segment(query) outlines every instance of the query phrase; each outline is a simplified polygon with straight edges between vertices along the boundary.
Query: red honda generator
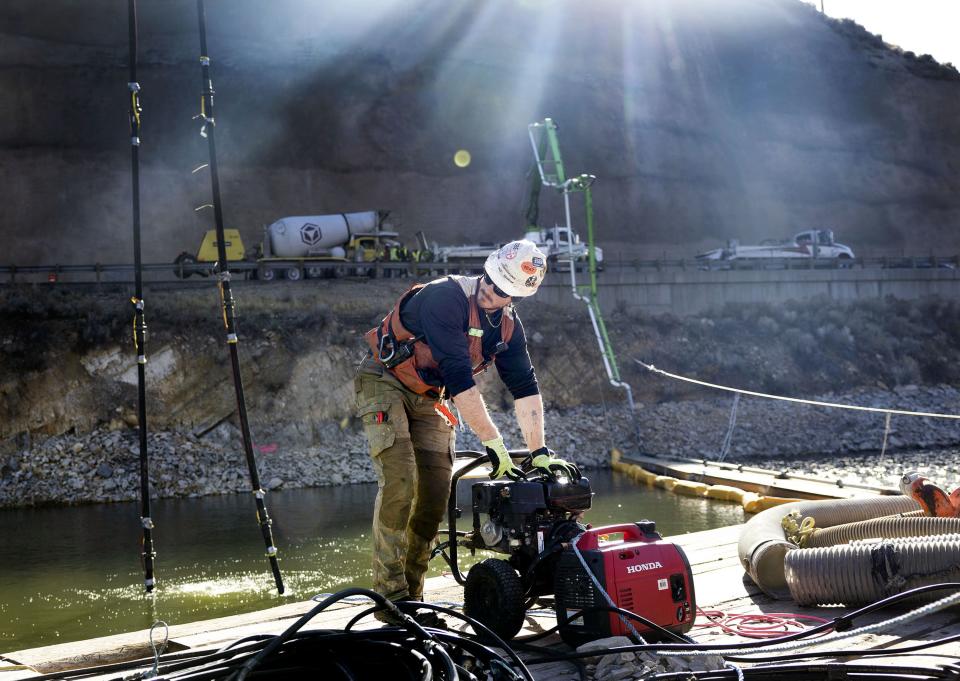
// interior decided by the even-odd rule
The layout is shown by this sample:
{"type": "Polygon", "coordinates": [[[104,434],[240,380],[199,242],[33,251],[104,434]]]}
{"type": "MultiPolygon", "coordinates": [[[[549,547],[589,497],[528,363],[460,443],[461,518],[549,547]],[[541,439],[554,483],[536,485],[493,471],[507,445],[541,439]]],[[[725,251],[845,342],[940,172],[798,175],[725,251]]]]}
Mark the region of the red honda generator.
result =
{"type": "MultiPolygon", "coordinates": [[[[682,548],[671,542],[663,540],[652,521],[646,521],[587,529],[576,542],[583,564],[571,545],[562,553],[555,569],[555,608],[561,636],[566,643],[576,646],[585,642],[616,635],[629,636],[631,632],[619,615],[609,611],[609,604],[584,568],[584,564],[596,580],[610,596],[616,607],[631,611],[676,634],[685,633],[692,628],[696,615],[696,608],[693,578],[690,564],[682,548]],[[580,610],[588,610],[582,617],[571,619],[580,610]]],[[[637,633],[651,640],[663,638],[659,632],[635,620],[627,618],[637,633]]]]}
{"type": "MultiPolygon", "coordinates": [[[[455,472],[448,505],[447,539],[432,552],[443,557],[456,581],[464,586],[464,611],[507,641],[516,635],[524,624],[526,610],[538,603],[547,608],[551,594],[563,640],[573,645],[610,636],[631,633],[594,584],[594,580],[607,592],[616,607],[630,611],[676,634],[691,630],[695,616],[693,579],[689,563],[681,548],[661,538],[651,520],[592,529],[582,524],[582,515],[591,508],[593,494],[589,479],[565,480],[530,472],[525,481],[485,480],[472,484],[472,531],[458,531],[457,483],[462,477],[488,460],[480,452],[457,452],[459,459],[472,459],[455,472]],[[473,565],[465,576],[460,570],[460,548],[499,553],[507,559],[488,558],[473,565]],[[576,619],[573,615],[586,608],[588,612],[576,619]]],[[[636,632],[653,641],[664,633],[630,620],[636,632]]],[[[511,452],[511,457],[522,457],[525,453],[511,452]]]]}

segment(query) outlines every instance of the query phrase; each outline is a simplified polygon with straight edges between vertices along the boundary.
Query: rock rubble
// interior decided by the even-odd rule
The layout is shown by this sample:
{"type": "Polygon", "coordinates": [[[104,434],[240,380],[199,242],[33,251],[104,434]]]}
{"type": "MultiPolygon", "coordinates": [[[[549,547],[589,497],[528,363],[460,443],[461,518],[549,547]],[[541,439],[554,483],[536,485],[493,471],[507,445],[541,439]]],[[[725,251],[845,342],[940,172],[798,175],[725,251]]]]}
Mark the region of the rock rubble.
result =
{"type": "MultiPolygon", "coordinates": [[[[588,678],[598,681],[615,681],[641,679],[653,674],[715,670],[726,668],[726,662],[718,655],[692,656],[659,655],[655,653],[643,651],[644,652],[617,652],[583,659],[588,678]]],[[[614,636],[585,643],[577,648],[578,653],[599,652],[633,645],[629,638],[622,636],[614,636]]]]}
{"type": "MultiPolygon", "coordinates": [[[[892,416],[885,451],[881,457],[885,426],[884,414],[829,409],[746,397],[740,400],[726,460],[849,482],[894,486],[904,470],[918,470],[949,490],[960,484],[960,469],[953,449],[960,444],[960,422],[930,417],[892,416]]],[[[32,442],[24,440],[19,451],[0,460],[0,507],[128,501],[139,499],[139,447],[137,430],[123,419],[117,419],[86,434],[69,434],[32,442]]],[[[561,456],[575,460],[586,468],[607,466],[611,447],[658,456],[717,459],[730,423],[731,397],[637,406],[637,421],[633,421],[622,404],[588,405],[564,410],[546,409],[547,443],[561,456]],[[638,428],[642,446],[636,446],[638,428]]],[[[198,496],[249,491],[250,485],[239,431],[227,421],[202,437],[179,431],[162,431],[149,434],[151,494],[154,498],[198,496]]],[[[309,442],[295,445],[299,431],[285,444],[255,444],[261,482],[267,490],[376,481],[358,420],[313,424],[309,442]]],[[[960,390],[949,386],[907,386],[892,390],[864,389],[816,397],[822,401],[925,412],[960,413],[960,390]]],[[[509,447],[520,448],[524,443],[511,412],[492,413],[509,447]]],[[[458,432],[458,449],[483,449],[471,431],[458,432]]]]}

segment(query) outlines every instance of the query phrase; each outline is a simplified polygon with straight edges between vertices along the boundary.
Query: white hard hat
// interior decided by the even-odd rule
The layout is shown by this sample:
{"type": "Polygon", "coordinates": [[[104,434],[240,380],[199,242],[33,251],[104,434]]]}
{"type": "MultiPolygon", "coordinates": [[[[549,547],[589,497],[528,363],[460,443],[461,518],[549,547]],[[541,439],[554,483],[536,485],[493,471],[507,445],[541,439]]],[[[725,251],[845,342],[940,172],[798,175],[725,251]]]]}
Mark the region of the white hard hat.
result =
{"type": "Polygon", "coordinates": [[[484,271],[498,288],[512,297],[516,298],[529,296],[536,292],[546,273],[546,257],[533,241],[525,239],[510,242],[488,256],[484,265],[484,271]]]}

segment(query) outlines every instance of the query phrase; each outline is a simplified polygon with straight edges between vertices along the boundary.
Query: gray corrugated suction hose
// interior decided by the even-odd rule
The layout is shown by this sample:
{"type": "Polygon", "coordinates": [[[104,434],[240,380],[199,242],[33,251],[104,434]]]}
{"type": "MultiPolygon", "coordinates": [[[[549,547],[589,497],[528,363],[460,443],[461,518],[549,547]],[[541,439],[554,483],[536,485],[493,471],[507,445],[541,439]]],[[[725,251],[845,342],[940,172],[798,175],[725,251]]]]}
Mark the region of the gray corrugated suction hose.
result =
{"type": "MultiPolygon", "coordinates": [[[[790,551],[785,558],[785,574],[791,595],[799,605],[862,605],[916,587],[929,584],[960,581],[960,542],[957,538],[929,537],[924,541],[906,539],[790,551]]],[[[941,598],[942,594],[932,594],[929,599],[941,598]]]]}
{"type": "Polygon", "coordinates": [[[852,541],[872,539],[891,539],[905,537],[944,535],[960,533],[960,518],[934,517],[909,517],[893,516],[840,525],[828,528],[815,529],[808,536],[805,543],[801,542],[804,548],[816,548],[846,544],[852,541]]]}
{"type": "Polygon", "coordinates": [[[741,563],[754,582],[768,595],[777,599],[791,598],[784,574],[784,557],[788,551],[798,547],[786,539],[781,524],[782,519],[795,509],[804,517],[814,517],[816,527],[828,527],[919,510],[919,504],[907,497],[899,495],[837,500],[800,501],[771,508],[756,515],[748,522],[741,533],[738,545],[738,552],[741,563]]]}

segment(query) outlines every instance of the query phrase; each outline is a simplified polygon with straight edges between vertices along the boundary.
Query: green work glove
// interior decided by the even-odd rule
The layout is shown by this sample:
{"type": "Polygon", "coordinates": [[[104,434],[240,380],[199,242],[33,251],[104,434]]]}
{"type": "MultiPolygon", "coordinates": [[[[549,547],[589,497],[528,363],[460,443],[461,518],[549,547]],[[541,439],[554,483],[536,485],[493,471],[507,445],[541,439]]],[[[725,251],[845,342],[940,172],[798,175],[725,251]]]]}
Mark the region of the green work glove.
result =
{"type": "Polygon", "coordinates": [[[572,481],[581,479],[581,473],[576,464],[554,457],[554,452],[545,447],[542,447],[531,452],[531,462],[534,468],[543,472],[551,477],[563,476],[568,478],[572,481]]]}
{"type": "Polygon", "coordinates": [[[494,439],[482,442],[493,469],[489,477],[492,479],[497,479],[505,476],[513,480],[525,479],[525,475],[513,462],[502,438],[500,437],[494,439]]]}

